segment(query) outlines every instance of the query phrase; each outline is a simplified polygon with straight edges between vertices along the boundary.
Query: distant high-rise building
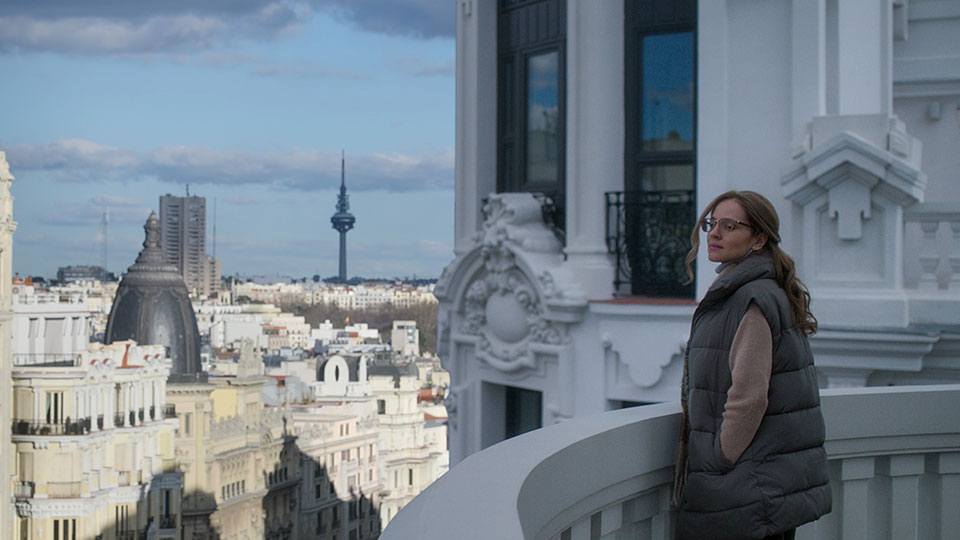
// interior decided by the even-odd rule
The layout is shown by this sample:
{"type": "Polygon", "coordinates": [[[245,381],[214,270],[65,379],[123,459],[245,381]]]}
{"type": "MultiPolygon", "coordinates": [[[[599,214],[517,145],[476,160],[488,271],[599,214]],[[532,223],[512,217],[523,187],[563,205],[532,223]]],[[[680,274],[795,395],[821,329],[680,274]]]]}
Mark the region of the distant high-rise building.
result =
{"type": "Polygon", "coordinates": [[[345,185],[345,161],[342,155],[341,166],[341,181],[340,192],[338,196],[337,211],[331,218],[332,227],[339,232],[340,236],[339,265],[339,280],[344,283],[347,279],[346,260],[346,233],[354,227],[355,218],[349,211],[349,203],[345,185]]]}
{"type": "Polygon", "coordinates": [[[197,196],[178,197],[168,194],[160,197],[160,245],[165,261],[174,265],[183,277],[188,289],[192,291],[203,289],[206,261],[206,198],[197,196]]]}

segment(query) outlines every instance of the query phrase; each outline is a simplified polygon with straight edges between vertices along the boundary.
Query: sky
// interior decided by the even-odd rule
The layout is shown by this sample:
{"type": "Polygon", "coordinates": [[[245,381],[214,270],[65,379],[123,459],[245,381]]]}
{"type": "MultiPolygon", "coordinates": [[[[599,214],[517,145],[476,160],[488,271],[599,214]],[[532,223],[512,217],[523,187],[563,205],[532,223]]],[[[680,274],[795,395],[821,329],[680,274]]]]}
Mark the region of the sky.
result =
{"type": "Polygon", "coordinates": [[[369,277],[436,277],[453,258],[454,110],[455,2],[448,0],[84,0],[0,0],[0,143],[14,176],[14,271],[24,275],[54,277],[59,266],[102,263],[102,218],[109,211],[106,241],[108,269],[119,274],[133,263],[144,239],[143,224],[163,194],[204,196],[207,204],[207,251],[213,255],[213,225],[216,221],[216,254],[225,275],[333,276],[337,273],[339,240],[330,223],[339,187],[341,151],[346,155],[346,182],[356,226],[348,235],[348,274],[369,277]]]}

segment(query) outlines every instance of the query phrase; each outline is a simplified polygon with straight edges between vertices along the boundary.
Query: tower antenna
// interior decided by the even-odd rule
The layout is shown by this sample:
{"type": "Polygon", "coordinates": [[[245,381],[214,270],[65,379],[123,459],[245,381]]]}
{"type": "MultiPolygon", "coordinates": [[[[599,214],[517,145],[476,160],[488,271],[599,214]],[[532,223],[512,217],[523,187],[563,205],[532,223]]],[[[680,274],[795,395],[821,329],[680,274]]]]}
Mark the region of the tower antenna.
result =
{"type": "Polygon", "coordinates": [[[336,207],[336,212],[331,218],[331,222],[334,229],[338,231],[340,240],[339,259],[339,279],[341,283],[345,283],[347,279],[346,256],[346,233],[353,228],[356,220],[354,216],[349,212],[349,199],[346,191],[345,182],[345,153],[342,149],[341,164],[341,184],[336,207]]]}
{"type": "Polygon", "coordinates": [[[217,210],[217,200],[218,199],[214,198],[214,208],[213,231],[213,253],[212,255],[215,260],[216,258],[216,232],[217,210]]]}

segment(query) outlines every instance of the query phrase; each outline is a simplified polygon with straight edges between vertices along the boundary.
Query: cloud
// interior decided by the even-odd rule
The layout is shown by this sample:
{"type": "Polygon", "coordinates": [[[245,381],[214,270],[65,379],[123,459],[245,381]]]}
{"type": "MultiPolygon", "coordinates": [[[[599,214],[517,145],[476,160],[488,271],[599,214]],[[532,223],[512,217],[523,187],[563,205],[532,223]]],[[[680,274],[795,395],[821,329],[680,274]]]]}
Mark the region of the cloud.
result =
{"type": "Polygon", "coordinates": [[[352,23],[364,30],[379,33],[425,38],[451,38],[455,36],[457,2],[432,0],[317,0],[316,4],[341,19],[352,23]]]}
{"type": "Polygon", "coordinates": [[[455,75],[455,62],[453,59],[443,62],[426,62],[419,58],[400,57],[394,59],[393,63],[400,72],[417,77],[444,76],[449,76],[451,77],[455,75]]]}
{"type": "Polygon", "coordinates": [[[95,206],[117,208],[115,207],[147,207],[141,200],[118,195],[106,194],[96,194],[89,201],[89,203],[95,206]]]}
{"type": "MultiPolygon", "coordinates": [[[[60,182],[135,181],[151,178],[175,184],[267,185],[279,189],[292,189],[311,191],[336,188],[339,184],[340,166],[340,153],[297,149],[278,152],[257,153],[184,146],[163,147],[152,151],[142,152],[107,146],[83,139],[62,139],[48,144],[23,144],[7,147],[7,158],[15,174],[28,171],[44,171],[60,182]]],[[[346,157],[346,176],[350,191],[378,190],[397,191],[411,191],[453,188],[454,153],[450,147],[434,152],[416,155],[397,153],[379,153],[346,157]]]]}
{"type": "Polygon", "coordinates": [[[255,197],[239,196],[232,196],[227,199],[227,202],[238,205],[257,205],[262,204],[263,201],[260,199],[255,197]]]}
{"type": "MultiPolygon", "coordinates": [[[[95,227],[100,225],[107,207],[109,207],[109,215],[108,222],[112,224],[141,225],[145,222],[151,210],[147,205],[139,201],[117,196],[115,199],[122,204],[116,206],[103,204],[95,197],[84,204],[61,202],[54,203],[51,207],[36,216],[36,223],[47,225],[74,227],[95,227]]],[[[113,200],[114,196],[101,196],[113,200]]]]}
{"type": "Polygon", "coordinates": [[[29,52],[57,52],[75,54],[130,54],[184,52],[199,52],[230,43],[239,38],[275,39],[294,31],[312,13],[307,5],[288,2],[243,0],[235,3],[223,1],[189,3],[181,1],[165,2],[110,2],[106,1],[80,2],[55,1],[47,2],[14,1],[5,5],[4,15],[0,17],[0,53],[29,52]]]}
{"type": "Polygon", "coordinates": [[[262,77],[282,77],[305,78],[333,78],[359,80],[368,79],[367,75],[336,70],[330,70],[311,62],[302,62],[296,65],[274,64],[264,65],[255,69],[254,73],[262,77]]]}
{"type": "Polygon", "coordinates": [[[77,54],[139,55],[145,54],[194,53],[221,48],[241,39],[273,40],[294,33],[319,8],[341,20],[366,31],[419,38],[454,37],[456,2],[431,0],[182,0],[147,1],[85,0],[5,0],[0,21],[0,53],[51,52],[77,54]]]}

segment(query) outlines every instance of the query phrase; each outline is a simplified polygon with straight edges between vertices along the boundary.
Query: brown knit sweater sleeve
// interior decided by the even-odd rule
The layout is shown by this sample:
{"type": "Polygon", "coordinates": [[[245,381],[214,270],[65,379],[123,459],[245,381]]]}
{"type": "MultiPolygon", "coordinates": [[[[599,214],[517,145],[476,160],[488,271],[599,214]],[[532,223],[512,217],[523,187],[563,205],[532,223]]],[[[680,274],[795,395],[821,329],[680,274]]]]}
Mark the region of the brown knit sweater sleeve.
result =
{"type": "Polygon", "coordinates": [[[757,304],[751,303],[738,328],[730,350],[729,365],[732,376],[732,384],[728,392],[721,424],[720,442],[722,454],[732,463],[736,462],[752,441],[766,411],[768,403],[768,393],[771,375],[773,346],[770,326],[757,304]]]}

